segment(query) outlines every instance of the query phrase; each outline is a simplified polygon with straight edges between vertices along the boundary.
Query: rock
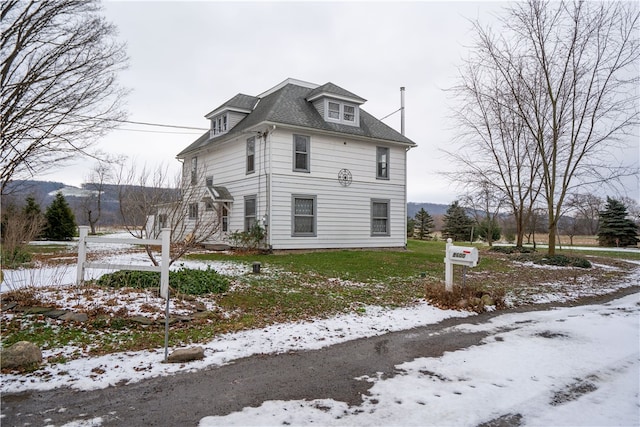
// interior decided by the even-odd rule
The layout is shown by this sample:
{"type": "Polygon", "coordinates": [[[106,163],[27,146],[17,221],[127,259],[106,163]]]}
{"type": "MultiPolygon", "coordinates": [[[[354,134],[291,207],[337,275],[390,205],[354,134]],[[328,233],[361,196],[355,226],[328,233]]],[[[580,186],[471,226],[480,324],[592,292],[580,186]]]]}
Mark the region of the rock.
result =
{"type": "Polygon", "coordinates": [[[486,294],[484,294],[481,299],[481,302],[486,306],[491,306],[495,305],[495,301],[494,300],[490,295],[486,294]]]}
{"type": "Polygon", "coordinates": [[[464,309],[468,307],[469,303],[467,299],[461,299],[457,304],[458,307],[462,309],[464,309]]]}
{"type": "Polygon", "coordinates": [[[128,319],[132,322],[144,325],[150,325],[156,322],[153,319],[143,316],[135,316],[128,319]]]}
{"type": "Polygon", "coordinates": [[[88,316],[86,313],[82,313],[66,312],[68,313],[61,315],[63,316],[58,317],[59,320],[68,321],[70,321],[82,323],[88,321],[88,316]]]}
{"type": "Polygon", "coordinates": [[[187,362],[195,360],[200,360],[204,358],[204,349],[199,346],[195,347],[180,349],[174,351],[168,355],[167,360],[168,363],[178,363],[187,362]]]}
{"type": "Polygon", "coordinates": [[[203,312],[207,311],[207,307],[206,306],[203,302],[198,301],[194,303],[194,309],[198,312],[203,312]]]}
{"type": "Polygon", "coordinates": [[[46,312],[43,314],[47,317],[51,318],[56,319],[64,315],[69,312],[66,310],[52,310],[47,312],[46,312]]]}
{"type": "Polygon", "coordinates": [[[42,361],[42,353],[38,346],[28,341],[20,341],[5,349],[0,349],[0,368],[12,368],[29,367],[35,365],[39,365],[42,361]]]}
{"type": "Polygon", "coordinates": [[[30,306],[32,307],[22,307],[22,311],[26,314],[43,314],[50,311],[54,310],[52,309],[54,308],[50,307],[30,306]]]}

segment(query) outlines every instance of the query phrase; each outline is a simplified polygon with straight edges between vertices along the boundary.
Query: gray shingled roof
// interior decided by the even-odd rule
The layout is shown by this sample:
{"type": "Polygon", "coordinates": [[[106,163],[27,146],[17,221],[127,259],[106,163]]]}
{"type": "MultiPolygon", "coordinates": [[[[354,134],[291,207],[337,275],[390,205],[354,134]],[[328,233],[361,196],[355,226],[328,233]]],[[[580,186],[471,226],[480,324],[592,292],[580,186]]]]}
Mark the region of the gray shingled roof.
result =
{"type": "Polygon", "coordinates": [[[346,90],[345,90],[334,84],[329,82],[310,91],[306,98],[307,99],[312,99],[316,96],[323,93],[331,94],[335,95],[339,97],[349,98],[357,101],[360,103],[366,102],[366,100],[346,90]]]}
{"type": "Polygon", "coordinates": [[[206,117],[213,113],[213,112],[225,109],[235,109],[251,111],[255,105],[259,98],[253,96],[242,94],[238,94],[220,106],[213,110],[204,117],[206,117]]]}
{"type": "MultiPolygon", "coordinates": [[[[415,143],[392,128],[383,123],[360,108],[360,127],[328,122],[320,115],[311,102],[306,101],[312,92],[324,87],[323,91],[329,93],[329,88],[334,94],[339,92],[350,97],[361,98],[330,83],[319,87],[315,89],[311,89],[290,83],[261,99],[253,111],[249,114],[228,132],[211,138],[208,131],[179,153],[176,157],[181,158],[190,153],[206,146],[233,138],[254,126],[264,122],[285,125],[290,125],[308,128],[313,130],[334,132],[361,137],[371,138],[377,140],[402,143],[414,147],[415,143]]],[[[248,96],[242,94],[244,100],[248,101],[248,96]]],[[[239,94],[231,100],[238,98],[239,94]]],[[[230,100],[222,106],[229,104],[230,100]]]]}

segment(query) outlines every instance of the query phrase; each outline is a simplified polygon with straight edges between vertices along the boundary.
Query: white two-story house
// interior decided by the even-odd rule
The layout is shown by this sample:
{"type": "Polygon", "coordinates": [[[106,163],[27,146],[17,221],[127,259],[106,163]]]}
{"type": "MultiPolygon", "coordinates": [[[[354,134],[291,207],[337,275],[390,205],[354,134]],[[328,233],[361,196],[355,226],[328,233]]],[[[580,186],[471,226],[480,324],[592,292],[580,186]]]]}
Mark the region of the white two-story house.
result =
{"type": "Polygon", "coordinates": [[[205,116],[210,122],[210,130],[179,153],[176,157],[183,162],[185,180],[202,189],[202,197],[189,205],[189,218],[195,221],[199,215],[207,215],[219,223],[218,231],[211,243],[225,242],[229,232],[248,230],[256,221],[266,229],[266,245],[273,249],[368,248],[400,248],[406,246],[406,155],[415,143],[363,110],[364,99],[331,83],[320,85],[289,79],[257,96],[238,94],[205,116]]]}

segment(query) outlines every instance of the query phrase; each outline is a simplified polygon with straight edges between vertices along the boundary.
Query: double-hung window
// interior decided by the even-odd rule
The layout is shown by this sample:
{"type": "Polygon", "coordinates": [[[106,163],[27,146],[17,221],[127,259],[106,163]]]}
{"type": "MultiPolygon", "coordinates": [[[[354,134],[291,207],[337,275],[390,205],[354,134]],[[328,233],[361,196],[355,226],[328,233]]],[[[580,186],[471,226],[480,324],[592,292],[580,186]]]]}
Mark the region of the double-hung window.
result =
{"type": "Polygon", "coordinates": [[[355,106],[348,105],[344,105],[343,108],[343,116],[342,118],[344,122],[349,122],[354,123],[355,121],[355,106]]]}
{"type": "Polygon", "coordinates": [[[293,135],[293,170],[301,172],[310,172],[310,137],[301,135],[293,135]]]}
{"type": "Polygon", "coordinates": [[[377,163],[376,170],[377,168],[376,177],[378,179],[389,179],[389,148],[385,147],[377,147],[376,154],[376,165],[377,163]]]}
{"type": "Polygon", "coordinates": [[[371,199],[371,236],[390,236],[389,223],[389,207],[390,203],[389,200],[375,199],[371,199]]]}
{"type": "Polygon", "coordinates": [[[247,138],[246,147],[246,173],[249,174],[255,172],[255,137],[247,138]]]}
{"type": "Polygon", "coordinates": [[[316,196],[304,195],[292,195],[292,236],[316,236],[316,196]]]}
{"type": "Polygon", "coordinates": [[[329,119],[340,120],[340,104],[338,103],[329,101],[328,104],[328,115],[329,119]]]}
{"type": "Polygon", "coordinates": [[[356,105],[348,104],[341,102],[329,100],[326,100],[325,109],[325,118],[327,121],[351,125],[356,125],[358,117],[358,109],[356,105]]]}
{"type": "Polygon", "coordinates": [[[191,220],[197,220],[198,218],[198,203],[190,203],[188,206],[188,218],[191,220]]]}
{"type": "Polygon", "coordinates": [[[229,212],[227,207],[223,205],[221,208],[221,213],[220,211],[221,217],[221,225],[223,233],[228,231],[228,214],[229,212]]]}
{"type": "Polygon", "coordinates": [[[191,168],[190,172],[191,184],[193,185],[197,184],[198,173],[197,168],[197,157],[193,157],[191,160],[191,168]]]}
{"type": "Polygon", "coordinates": [[[256,196],[246,196],[244,200],[244,214],[245,222],[244,226],[245,231],[250,231],[253,226],[255,225],[256,221],[256,196]]]}

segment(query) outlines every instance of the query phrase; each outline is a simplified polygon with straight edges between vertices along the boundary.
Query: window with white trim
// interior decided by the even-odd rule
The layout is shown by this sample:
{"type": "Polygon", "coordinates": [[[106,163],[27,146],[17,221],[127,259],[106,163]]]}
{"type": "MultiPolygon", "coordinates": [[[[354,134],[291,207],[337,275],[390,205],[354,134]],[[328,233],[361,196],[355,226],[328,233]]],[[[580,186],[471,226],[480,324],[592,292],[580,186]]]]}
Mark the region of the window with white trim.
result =
{"type": "Polygon", "coordinates": [[[191,220],[197,220],[198,218],[198,203],[190,203],[188,206],[188,218],[191,220]]]}
{"type": "Polygon", "coordinates": [[[248,231],[255,225],[256,221],[256,195],[250,196],[245,196],[244,203],[244,219],[245,217],[244,231],[248,231]]]}
{"type": "Polygon", "coordinates": [[[292,236],[316,236],[316,221],[317,217],[316,212],[316,196],[304,195],[292,195],[292,236]]]}
{"type": "Polygon", "coordinates": [[[310,172],[310,137],[302,135],[297,135],[293,134],[293,170],[301,172],[310,172]]]}
{"type": "Polygon", "coordinates": [[[385,147],[377,147],[376,152],[376,179],[389,179],[389,148],[385,147]]]}
{"type": "Polygon", "coordinates": [[[197,157],[193,157],[191,160],[191,168],[190,172],[191,184],[195,185],[196,184],[197,184],[198,173],[197,168],[197,157]]]}
{"type": "Polygon", "coordinates": [[[226,113],[216,116],[211,119],[211,135],[219,135],[228,132],[228,117],[226,113]]]}
{"type": "Polygon", "coordinates": [[[389,210],[390,201],[381,199],[371,199],[371,236],[390,236],[389,224],[390,208],[389,210]]]}
{"type": "Polygon", "coordinates": [[[255,172],[255,137],[247,138],[246,145],[246,173],[249,174],[255,172]]]}
{"type": "Polygon", "coordinates": [[[228,231],[228,208],[224,205],[222,205],[220,214],[221,216],[221,225],[223,233],[228,231]]]}
{"type": "Polygon", "coordinates": [[[340,102],[336,100],[328,100],[327,98],[325,108],[325,118],[327,121],[351,125],[355,125],[358,123],[359,113],[359,109],[357,105],[340,102]]]}

